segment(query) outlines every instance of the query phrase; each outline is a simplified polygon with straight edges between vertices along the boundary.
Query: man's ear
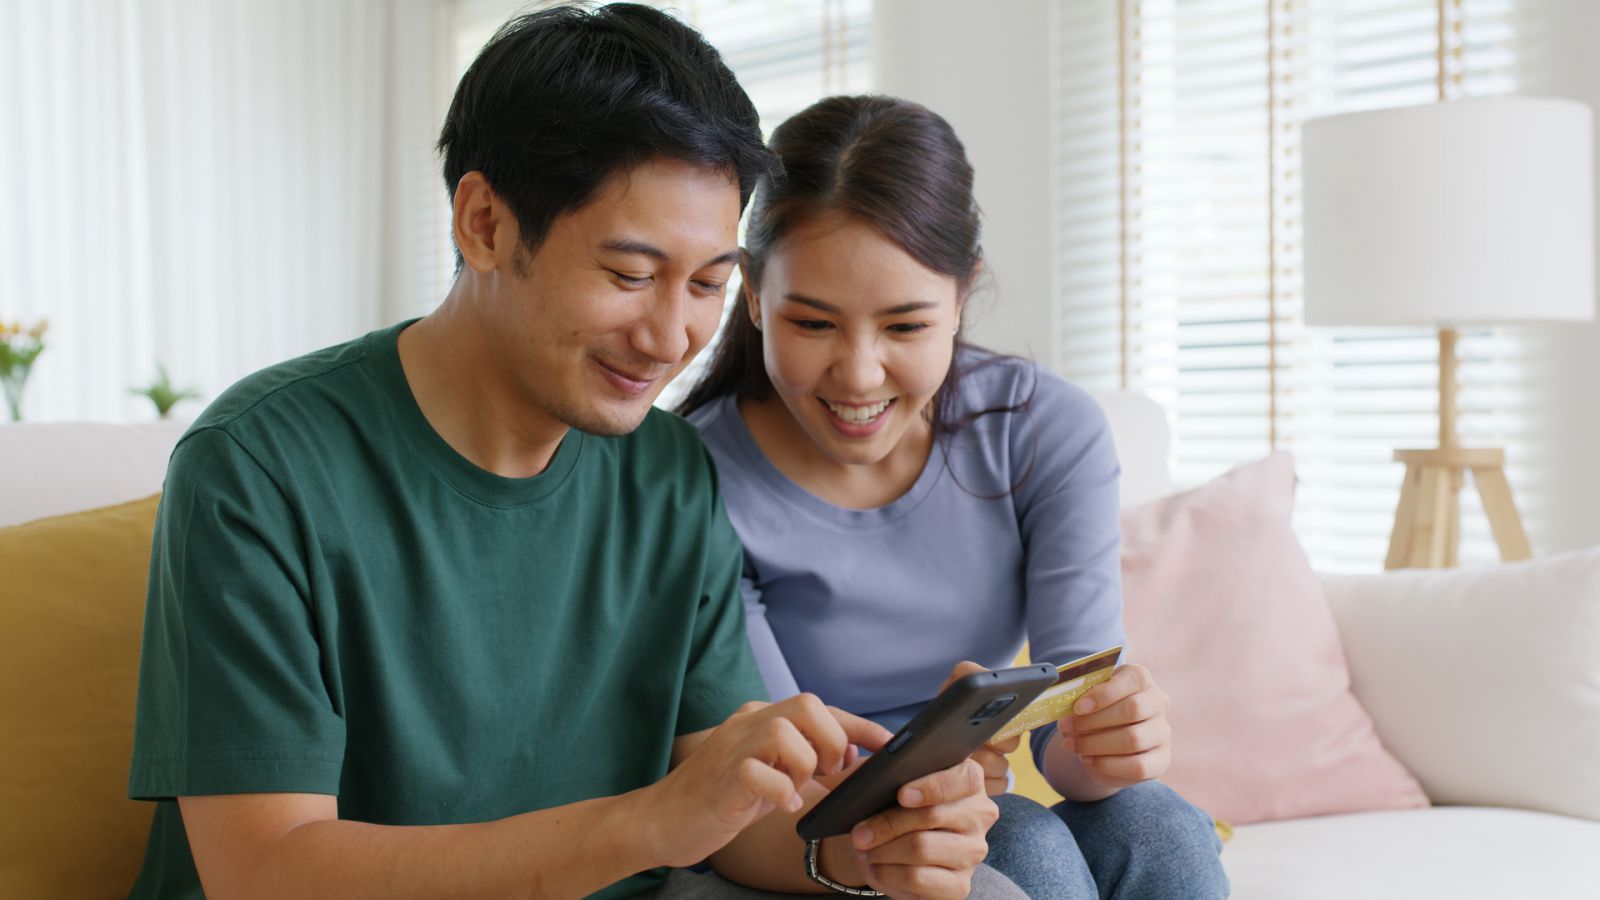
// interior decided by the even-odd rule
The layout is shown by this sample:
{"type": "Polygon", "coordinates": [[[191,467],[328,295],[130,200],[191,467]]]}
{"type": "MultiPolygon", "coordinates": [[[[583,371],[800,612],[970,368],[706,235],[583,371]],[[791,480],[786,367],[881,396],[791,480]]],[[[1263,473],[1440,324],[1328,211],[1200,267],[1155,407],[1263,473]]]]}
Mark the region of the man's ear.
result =
{"type": "Polygon", "coordinates": [[[516,244],[515,227],[508,228],[511,217],[482,172],[474,170],[463,175],[456,187],[453,202],[453,235],[465,265],[478,272],[488,272],[512,262],[516,244]]]}

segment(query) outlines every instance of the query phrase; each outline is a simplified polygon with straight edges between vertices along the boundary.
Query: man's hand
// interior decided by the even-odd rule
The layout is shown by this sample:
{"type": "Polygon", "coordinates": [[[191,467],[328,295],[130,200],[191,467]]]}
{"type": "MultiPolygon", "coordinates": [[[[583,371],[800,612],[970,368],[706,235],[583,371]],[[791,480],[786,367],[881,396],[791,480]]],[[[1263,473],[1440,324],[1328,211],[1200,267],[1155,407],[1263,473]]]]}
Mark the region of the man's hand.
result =
{"type": "Polygon", "coordinates": [[[836,774],[855,762],[855,744],[876,751],[893,735],[874,723],[825,705],[813,694],[801,694],[776,704],[750,702],[705,737],[665,778],[641,792],[647,797],[645,834],[659,865],[682,867],[696,864],[724,846],[740,832],[775,809],[797,812],[804,802],[800,792],[815,776],[836,774]]]}
{"type": "Polygon", "coordinates": [[[1167,714],[1171,699],[1143,666],[1131,664],[1120,667],[1111,679],[1085,693],[1074,705],[1074,712],[1059,720],[1059,741],[1081,760],[1087,778],[1102,786],[1117,789],[1161,777],[1170,765],[1172,734],[1167,714]]]}
{"type": "Polygon", "coordinates": [[[986,833],[998,817],[998,808],[984,791],[984,770],[971,758],[961,764],[903,785],[897,795],[899,806],[864,820],[848,835],[862,875],[870,886],[901,900],[958,900],[969,895],[973,872],[987,855],[986,833]]]}
{"type": "MultiPolygon", "coordinates": [[[[1006,740],[987,744],[971,756],[983,768],[986,794],[997,797],[1007,792],[1009,785],[1009,761],[1007,756],[1020,746],[1021,737],[1017,736],[1006,740]]],[[[990,670],[974,662],[962,661],[956,665],[940,687],[941,692],[953,682],[966,675],[990,670]]],[[[1021,712],[1020,708],[1011,712],[1021,712]]]]}

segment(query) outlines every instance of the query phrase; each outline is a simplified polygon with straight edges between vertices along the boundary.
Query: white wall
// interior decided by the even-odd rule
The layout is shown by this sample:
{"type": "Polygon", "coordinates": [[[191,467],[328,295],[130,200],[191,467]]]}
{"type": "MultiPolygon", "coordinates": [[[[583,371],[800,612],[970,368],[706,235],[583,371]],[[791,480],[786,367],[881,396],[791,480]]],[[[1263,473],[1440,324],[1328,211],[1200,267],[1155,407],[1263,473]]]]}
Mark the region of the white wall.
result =
{"type": "Polygon", "coordinates": [[[967,336],[979,344],[1055,365],[1053,339],[1051,205],[1050,102],[1051,4],[1046,0],[1012,0],[1001,6],[967,0],[875,0],[873,15],[873,90],[916,100],[948,119],[963,141],[976,171],[976,196],[983,213],[983,241],[991,288],[975,297],[967,312],[967,336]]]}

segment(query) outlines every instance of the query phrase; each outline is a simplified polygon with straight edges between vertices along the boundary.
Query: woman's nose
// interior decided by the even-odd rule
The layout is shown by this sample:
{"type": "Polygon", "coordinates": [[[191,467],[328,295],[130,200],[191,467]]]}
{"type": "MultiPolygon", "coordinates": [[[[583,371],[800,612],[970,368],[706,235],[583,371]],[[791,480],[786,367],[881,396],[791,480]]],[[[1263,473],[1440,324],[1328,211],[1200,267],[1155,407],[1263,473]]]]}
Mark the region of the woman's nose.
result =
{"type": "Polygon", "coordinates": [[[834,364],[834,379],[845,390],[861,393],[876,388],[884,381],[884,366],[877,347],[870,341],[847,341],[842,343],[840,354],[834,364]]]}

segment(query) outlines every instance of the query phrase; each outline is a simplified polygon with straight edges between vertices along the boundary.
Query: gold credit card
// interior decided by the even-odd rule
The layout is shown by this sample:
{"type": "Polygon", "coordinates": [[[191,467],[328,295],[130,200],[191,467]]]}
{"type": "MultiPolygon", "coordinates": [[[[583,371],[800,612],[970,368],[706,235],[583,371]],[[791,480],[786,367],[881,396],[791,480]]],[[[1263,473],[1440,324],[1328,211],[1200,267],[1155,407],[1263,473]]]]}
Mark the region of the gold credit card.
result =
{"type": "Polygon", "coordinates": [[[991,743],[1002,741],[1058,720],[1069,713],[1077,699],[1092,688],[1109,680],[1114,672],[1123,647],[1117,646],[1059,666],[1057,681],[1013,718],[1008,724],[990,739],[991,743]]]}

